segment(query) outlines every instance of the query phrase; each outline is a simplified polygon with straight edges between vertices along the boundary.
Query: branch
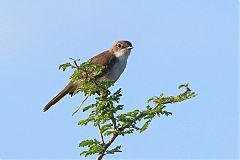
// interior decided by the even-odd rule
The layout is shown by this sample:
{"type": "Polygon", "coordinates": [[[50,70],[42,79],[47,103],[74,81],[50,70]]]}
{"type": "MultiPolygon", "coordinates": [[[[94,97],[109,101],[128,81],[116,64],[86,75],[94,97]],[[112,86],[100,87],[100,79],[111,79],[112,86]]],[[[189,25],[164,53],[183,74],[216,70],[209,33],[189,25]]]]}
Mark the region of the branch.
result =
{"type": "MultiPolygon", "coordinates": [[[[144,116],[148,114],[146,113],[142,112],[132,120],[135,122],[142,118],[144,116]]],[[[124,131],[125,129],[130,127],[130,125],[129,124],[125,124],[127,125],[118,128],[119,131],[124,131]]],[[[161,105],[169,104],[170,103],[174,103],[171,101],[164,101],[166,102],[162,102],[161,105]]],[[[152,108],[147,109],[150,110],[152,110],[152,108]]],[[[154,110],[156,108],[155,106],[154,110]]]]}
{"type": "MultiPolygon", "coordinates": [[[[103,144],[104,146],[104,150],[100,153],[99,154],[96,160],[100,160],[104,157],[105,153],[108,148],[114,141],[117,137],[118,135],[117,133],[113,133],[111,138],[110,138],[106,144],[105,144],[102,133],[100,131],[100,125],[98,124],[99,133],[103,144]]],[[[118,129],[116,125],[116,120],[114,116],[114,113],[113,115],[112,113],[111,120],[113,124],[114,130],[117,131],[118,129]]]]}
{"type": "MultiPolygon", "coordinates": [[[[141,113],[137,116],[135,117],[133,121],[136,121],[146,115],[147,114],[144,114],[143,112],[141,113]]],[[[124,131],[125,129],[130,127],[130,125],[128,124],[119,128],[119,131],[124,131]]],[[[150,108],[149,110],[151,110],[150,108]]]]}
{"type": "MultiPolygon", "coordinates": [[[[160,105],[162,106],[170,103],[174,103],[182,101],[182,99],[177,99],[181,96],[188,93],[189,89],[187,89],[187,91],[180,95],[175,97],[171,96],[172,97],[166,97],[171,99],[163,101],[156,101],[159,100],[157,96],[155,100],[153,99],[148,102],[153,101],[156,103],[156,107],[152,108],[148,108],[148,109],[144,111],[148,111],[156,109],[160,105]]],[[[117,133],[113,133],[112,136],[106,144],[104,150],[98,155],[97,160],[101,160],[103,158],[108,147],[112,144],[119,134],[118,131],[117,133]]],[[[116,123],[116,118],[115,120],[114,115],[112,115],[111,119],[114,126],[114,130],[119,131],[123,131],[127,128],[129,128],[131,127],[130,124],[127,124],[121,127],[117,128],[116,123]]],[[[148,115],[148,112],[141,111],[143,112],[140,113],[134,118],[133,119],[134,122],[138,121],[145,116],[148,115]]],[[[192,96],[194,96],[193,94],[192,96]]]]}
{"type": "MultiPolygon", "coordinates": [[[[99,154],[96,160],[101,160],[104,156],[106,151],[111,144],[112,144],[119,134],[115,133],[113,133],[111,138],[109,140],[105,145],[105,146],[104,150],[100,153],[99,154]]],[[[136,117],[133,119],[136,121],[141,118],[146,114],[143,113],[141,113],[136,117]]],[[[125,129],[131,127],[128,125],[126,125],[117,129],[120,131],[123,131],[125,129]]],[[[113,125],[114,123],[113,119],[117,120],[113,117],[112,122],[113,120],[113,125]]],[[[116,124],[115,122],[115,126],[116,128],[116,124]]]]}
{"type": "Polygon", "coordinates": [[[105,154],[105,153],[109,146],[113,143],[116,138],[117,138],[118,134],[114,133],[113,133],[111,138],[109,140],[105,145],[105,146],[104,150],[100,153],[99,154],[96,160],[101,160],[105,154]]]}

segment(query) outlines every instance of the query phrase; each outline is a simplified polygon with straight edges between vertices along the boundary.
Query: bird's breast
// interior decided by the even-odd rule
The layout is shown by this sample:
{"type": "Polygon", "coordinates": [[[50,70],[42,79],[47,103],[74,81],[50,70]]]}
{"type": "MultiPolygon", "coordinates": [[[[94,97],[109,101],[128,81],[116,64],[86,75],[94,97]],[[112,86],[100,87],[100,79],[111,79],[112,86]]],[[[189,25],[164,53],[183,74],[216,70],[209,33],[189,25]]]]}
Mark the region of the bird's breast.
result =
{"type": "Polygon", "coordinates": [[[109,69],[109,72],[107,74],[107,78],[114,81],[118,80],[118,79],[123,72],[125,68],[126,68],[128,55],[123,55],[122,57],[118,57],[115,63],[111,69],[109,69]]]}

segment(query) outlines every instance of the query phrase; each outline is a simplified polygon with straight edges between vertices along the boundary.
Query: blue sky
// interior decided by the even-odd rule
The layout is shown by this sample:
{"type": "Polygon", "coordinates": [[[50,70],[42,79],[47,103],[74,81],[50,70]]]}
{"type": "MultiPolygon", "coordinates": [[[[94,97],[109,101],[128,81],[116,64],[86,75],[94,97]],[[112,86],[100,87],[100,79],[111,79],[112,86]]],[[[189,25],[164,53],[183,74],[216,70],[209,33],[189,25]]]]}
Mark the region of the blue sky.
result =
{"type": "Polygon", "coordinates": [[[168,95],[177,95],[180,91],[176,88],[180,84],[189,82],[193,90],[199,93],[198,97],[182,103],[168,106],[169,111],[173,112],[173,116],[155,119],[148,130],[142,134],[136,134],[120,138],[114,143],[122,145],[123,152],[106,158],[119,158],[123,159],[136,158],[148,159],[152,158],[157,159],[183,158],[198,159],[224,158],[229,159],[238,157],[238,112],[238,77],[238,2],[231,0],[198,0],[145,1],[141,0],[122,1],[102,0],[85,1],[71,0],[67,1],[53,0],[32,1],[28,0],[0,0],[0,66],[1,70],[0,115],[0,158],[6,159],[11,158],[51,158],[74,159],[79,158],[79,152],[78,143],[83,139],[98,136],[95,128],[77,126],[78,119],[85,116],[81,112],[74,117],[70,116],[84,96],[78,95],[72,98],[67,97],[46,113],[42,113],[42,107],[59,91],[66,85],[71,71],[63,72],[58,71],[58,65],[68,61],[68,57],[81,58],[84,62],[96,54],[109,48],[113,42],[122,39],[131,41],[135,47],[129,58],[127,68],[112,90],[113,91],[121,87],[123,92],[121,103],[126,105],[126,110],[140,109],[144,108],[147,99],[162,92],[168,95]]]}

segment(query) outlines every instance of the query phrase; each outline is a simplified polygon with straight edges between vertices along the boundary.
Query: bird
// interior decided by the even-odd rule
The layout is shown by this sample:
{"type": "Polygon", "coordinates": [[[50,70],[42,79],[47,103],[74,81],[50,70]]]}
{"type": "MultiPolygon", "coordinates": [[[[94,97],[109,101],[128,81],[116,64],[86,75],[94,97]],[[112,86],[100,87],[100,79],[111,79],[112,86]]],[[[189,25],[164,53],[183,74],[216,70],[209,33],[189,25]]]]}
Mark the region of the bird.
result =
{"type": "MultiPolygon", "coordinates": [[[[102,81],[108,79],[108,80],[117,81],[125,69],[127,64],[127,61],[132,49],[134,48],[131,42],[125,40],[121,40],[114,43],[111,48],[95,56],[89,60],[92,64],[98,64],[103,66],[104,68],[101,74],[96,77],[96,81],[102,81]]],[[[69,93],[72,97],[73,96],[77,93],[78,88],[82,85],[82,83],[78,81],[77,82],[71,81],[70,81],[63,90],[58,93],[53,99],[49,101],[45,107],[43,108],[43,112],[49,111],[47,110],[54,105],[59,101],[65,96],[69,93]]]]}

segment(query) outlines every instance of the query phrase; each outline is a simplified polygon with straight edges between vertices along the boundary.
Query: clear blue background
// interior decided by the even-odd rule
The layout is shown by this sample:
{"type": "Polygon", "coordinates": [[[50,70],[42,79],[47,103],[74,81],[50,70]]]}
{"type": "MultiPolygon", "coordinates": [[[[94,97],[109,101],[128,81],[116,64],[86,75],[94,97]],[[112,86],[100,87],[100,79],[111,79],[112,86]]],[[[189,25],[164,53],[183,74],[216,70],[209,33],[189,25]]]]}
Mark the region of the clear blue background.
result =
{"type": "Polygon", "coordinates": [[[135,158],[151,159],[188,158],[228,158],[238,158],[238,72],[238,2],[231,0],[144,0],[125,0],[121,1],[105,0],[95,0],[89,1],[71,0],[67,1],[51,0],[32,1],[28,0],[0,0],[0,7],[0,97],[0,158],[61,158],[65,159],[80,158],[78,144],[83,139],[98,136],[96,128],[86,127],[79,127],[77,123],[79,118],[83,118],[85,114],[79,113],[74,117],[70,116],[84,96],[80,94],[72,98],[68,96],[46,113],[42,113],[43,106],[59,91],[65,86],[72,71],[62,72],[58,71],[58,65],[68,61],[68,57],[79,58],[85,61],[100,52],[110,48],[113,42],[122,39],[130,40],[135,47],[129,58],[127,68],[112,90],[121,87],[123,92],[121,103],[126,104],[126,110],[143,109],[147,99],[163,92],[168,95],[177,95],[180,91],[176,88],[180,84],[189,82],[193,90],[199,93],[198,97],[179,104],[171,105],[167,108],[174,113],[172,116],[155,119],[148,130],[142,134],[136,134],[119,138],[114,144],[122,144],[123,152],[107,158],[120,158],[124,159],[135,158]]]}

